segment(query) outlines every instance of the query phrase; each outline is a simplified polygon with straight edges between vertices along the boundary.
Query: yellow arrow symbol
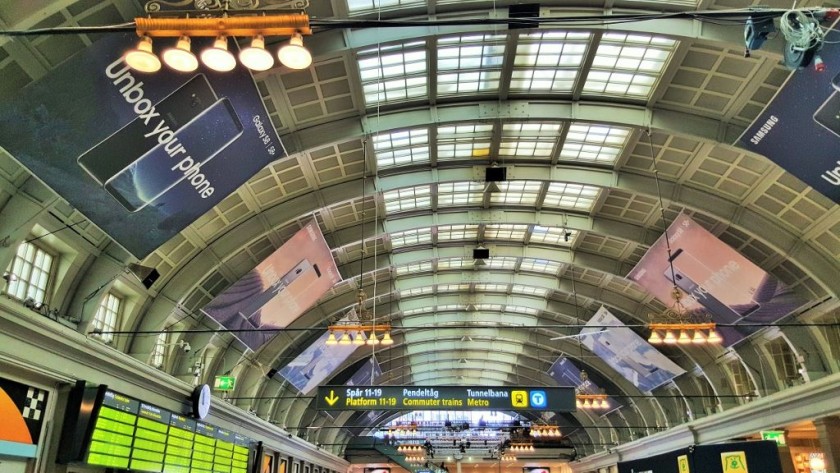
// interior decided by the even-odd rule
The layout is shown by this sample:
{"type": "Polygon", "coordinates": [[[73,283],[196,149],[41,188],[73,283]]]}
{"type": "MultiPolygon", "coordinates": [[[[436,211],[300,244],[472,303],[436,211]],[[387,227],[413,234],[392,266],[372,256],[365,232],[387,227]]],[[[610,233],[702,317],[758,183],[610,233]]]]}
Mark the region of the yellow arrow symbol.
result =
{"type": "Polygon", "coordinates": [[[325,399],[329,406],[333,406],[340,399],[339,397],[335,395],[334,390],[330,390],[330,396],[326,397],[325,398],[325,399]]]}

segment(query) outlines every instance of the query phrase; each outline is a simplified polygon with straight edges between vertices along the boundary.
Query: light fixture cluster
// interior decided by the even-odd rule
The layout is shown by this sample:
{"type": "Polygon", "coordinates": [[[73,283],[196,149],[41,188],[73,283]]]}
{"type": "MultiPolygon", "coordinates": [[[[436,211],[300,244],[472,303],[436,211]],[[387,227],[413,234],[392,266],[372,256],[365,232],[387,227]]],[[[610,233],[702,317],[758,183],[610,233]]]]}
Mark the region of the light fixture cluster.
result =
{"type": "Polygon", "coordinates": [[[511,444],[508,450],[515,453],[528,452],[533,452],[534,448],[533,444],[529,443],[514,443],[516,444],[511,444]]]}
{"type": "Polygon", "coordinates": [[[406,456],[406,461],[410,463],[421,463],[425,461],[425,456],[421,455],[415,455],[411,456],[406,456]]]}
{"type": "Polygon", "coordinates": [[[329,334],[325,344],[329,346],[340,345],[383,345],[388,346],[394,343],[390,333],[391,327],[389,323],[376,324],[373,315],[365,307],[365,302],[367,298],[366,293],[360,289],[357,294],[356,313],[359,319],[358,323],[353,322],[336,324],[328,326],[329,334]],[[378,334],[382,334],[381,339],[378,334]],[[338,338],[335,334],[339,334],[338,338]]]}
{"type": "Polygon", "coordinates": [[[515,455],[511,454],[504,454],[501,456],[501,460],[505,462],[512,462],[517,460],[517,458],[515,455]]]}
{"type": "Polygon", "coordinates": [[[417,432],[417,424],[413,422],[411,423],[399,424],[389,428],[388,433],[390,435],[402,435],[413,434],[417,432]]]}
{"type": "Polygon", "coordinates": [[[606,409],[610,407],[607,394],[576,394],[576,407],[580,409],[606,409]]]}
{"type": "Polygon", "coordinates": [[[308,16],[304,14],[286,14],[281,15],[247,16],[208,18],[137,18],[135,22],[140,39],[135,48],[126,52],[124,60],[131,68],[141,72],[151,73],[160,70],[163,64],[178,72],[193,72],[199,67],[199,61],[212,70],[226,72],[236,68],[237,59],[228,47],[229,38],[235,36],[252,37],[250,45],[242,49],[238,56],[239,63],[253,71],[266,71],[275,65],[274,55],[265,48],[265,35],[283,35],[291,38],[277,50],[276,56],[280,63],[292,69],[305,69],[311,65],[312,55],[303,45],[302,34],[310,34],[308,16]],[[191,38],[201,36],[215,37],[213,45],[201,51],[197,57],[191,48],[191,38]],[[177,37],[175,44],[162,50],[159,57],[154,53],[152,37],[177,37]]]}
{"type": "Polygon", "coordinates": [[[561,437],[562,434],[558,426],[554,425],[532,425],[530,429],[530,433],[531,437],[540,438],[548,438],[561,437]]]}
{"type": "Polygon", "coordinates": [[[416,444],[402,444],[397,447],[397,451],[404,454],[424,453],[425,449],[422,445],[416,444]]]}
{"type": "Polygon", "coordinates": [[[674,286],[671,291],[671,296],[674,301],[671,307],[661,313],[649,314],[652,322],[647,325],[651,332],[648,341],[651,345],[664,344],[719,344],[724,341],[716,329],[716,324],[706,316],[698,321],[696,316],[690,316],[681,301],[682,293],[678,287],[674,286]]]}
{"type": "Polygon", "coordinates": [[[330,346],[339,345],[385,345],[392,345],[394,342],[390,334],[391,328],[389,324],[365,325],[360,325],[341,324],[329,326],[330,332],[325,344],[330,346]],[[341,335],[337,337],[335,333],[340,333],[341,335]],[[371,335],[365,335],[368,331],[371,335]],[[378,334],[382,334],[381,339],[378,334]]]}
{"type": "Polygon", "coordinates": [[[722,338],[716,329],[716,324],[712,322],[705,323],[652,323],[647,326],[651,331],[648,342],[655,345],[658,344],[718,344],[722,342],[722,338]]]}

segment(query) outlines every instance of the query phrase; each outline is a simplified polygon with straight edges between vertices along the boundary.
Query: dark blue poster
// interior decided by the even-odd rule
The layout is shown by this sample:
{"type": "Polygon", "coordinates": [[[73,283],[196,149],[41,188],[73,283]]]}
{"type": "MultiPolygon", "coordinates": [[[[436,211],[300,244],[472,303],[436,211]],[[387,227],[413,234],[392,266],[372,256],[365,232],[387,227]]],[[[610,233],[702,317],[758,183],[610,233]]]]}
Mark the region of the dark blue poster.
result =
{"type": "MultiPolygon", "coordinates": [[[[269,163],[285,155],[249,71],[241,65],[229,72],[219,73],[200,66],[194,73],[179,73],[164,67],[156,73],[142,73],[128,69],[121,56],[138,41],[134,34],[112,34],[100,40],[0,106],[0,144],[37,177],[139,259],[146,256],[231,193],[269,163]]],[[[195,38],[192,48],[196,51],[211,43],[209,38],[195,38]]]]}
{"type": "Polygon", "coordinates": [[[381,368],[375,356],[371,356],[347,381],[345,385],[351,386],[366,385],[375,385],[382,374],[381,368]]]}
{"type": "MultiPolygon", "coordinates": [[[[764,111],[744,133],[737,144],[746,149],[763,155],[835,202],[840,204],[840,59],[840,43],[826,41],[819,55],[827,59],[825,72],[817,72],[812,66],[795,72],[764,111]]],[[[837,38],[836,30],[831,30],[826,38],[837,38]]]]}

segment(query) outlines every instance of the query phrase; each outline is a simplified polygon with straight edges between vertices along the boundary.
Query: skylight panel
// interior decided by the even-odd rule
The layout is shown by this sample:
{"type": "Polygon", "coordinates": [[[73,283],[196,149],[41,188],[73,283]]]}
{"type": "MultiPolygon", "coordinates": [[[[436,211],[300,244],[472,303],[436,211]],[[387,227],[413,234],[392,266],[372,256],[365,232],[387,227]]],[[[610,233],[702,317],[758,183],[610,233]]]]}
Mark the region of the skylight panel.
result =
{"type": "Polygon", "coordinates": [[[484,186],[480,183],[474,182],[450,182],[438,184],[438,206],[470,206],[481,205],[483,201],[484,186]]]}
{"type": "Polygon", "coordinates": [[[400,297],[409,297],[427,294],[430,294],[434,291],[432,286],[424,286],[422,287],[418,287],[400,291],[400,297]]]}
{"type": "Polygon", "coordinates": [[[523,258],[519,268],[520,271],[527,271],[551,274],[557,274],[562,266],[561,263],[549,260],[528,258],[523,258]]]}
{"type": "Polygon", "coordinates": [[[444,305],[440,305],[436,307],[435,311],[437,312],[458,311],[463,309],[463,305],[453,304],[446,304],[444,305]]]}
{"type": "Polygon", "coordinates": [[[422,185],[420,186],[398,189],[384,192],[383,197],[385,203],[386,211],[389,214],[406,211],[431,207],[431,194],[429,185],[422,185]]]}
{"type": "Polygon", "coordinates": [[[497,292],[506,293],[508,288],[508,284],[476,284],[474,289],[478,292],[497,292]]]}
{"type": "Polygon", "coordinates": [[[416,42],[403,45],[384,47],[379,51],[371,50],[359,53],[358,63],[366,104],[370,106],[391,102],[427,96],[428,84],[427,63],[425,43],[421,42],[416,42]]]}
{"type": "Polygon", "coordinates": [[[476,310],[479,311],[498,312],[502,310],[502,304],[493,304],[483,303],[481,304],[476,304],[475,307],[476,310]]]}
{"type": "Polygon", "coordinates": [[[443,284],[437,286],[437,290],[440,294],[440,292],[464,292],[469,290],[470,286],[469,284],[443,284]]]}
{"type": "Polygon", "coordinates": [[[602,94],[615,96],[645,99],[649,97],[676,46],[676,41],[661,37],[647,35],[616,33],[605,33],[600,42],[591,68],[583,88],[584,94],[602,94]]]}
{"type": "Polygon", "coordinates": [[[531,206],[535,205],[542,186],[542,182],[536,181],[509,181],[498,183],[499,191],[491,194],[491,202],[495,204],[520,205],[531,206]]]}
{"type": "Polygon", "coordinates": [[[566,138],[560,153],[560,160],[573,161],[584,161],[608,164],[613,164],[621,153],[630,135],[630,128],[580,123],[572,123],[569,128],[566,138]]]}
{"type": "Polygon", "coordinates": [[[437,233],[438,241],[461,240],[473,240],[477,238],[479,225],[466,224],[464,225],[446,225],[438,226],[437,233]]]}
{"type": "Polygon", "coordinates": [[[590,33],[574,32],[542,32],[520,36],[514,60],[514,66],[510,82],[510,89],[512,93],[522,92],[526,93],[533,92],[572,93],[591,38],[590,33]]]}
{"type": "Polygon", "coordinates": [[[473,260],[466,260],[462,258],[448,258],[446,259],[442,259],[438,261],[438,270],[466,269],[470,269],[473,268],[474,264],[473,260]]]}
{"type": "Polygon", "coordinates": [[[507,224],[490,224],[485,227],[484,235],[485,239],[496,240],[524,240],[528,227],[527,225],[507,224]]]}
{"type": "Polygon", "coordinates": [[[450,95],[464,93],[494,92],[498,92],[504,55],[505,43],[505,35],[491,35],[473,34],[452,37],[440,38],[437,43],[438,95],[450,95]]]}
{"type": "Polygon", "coordinates": [[[544,207],[555,207],[573,210],[591,211],[598,196],[600,188],[592,186],[559,182],[551,182],[542,205],[544,207]]]}
{"type": "Polygon", "coordinates": [[[423,5],[425,4],[425,0],[347,0],[348,11],[351,13],[362,13],[383,8],[389,9],[423,5]]]}
{"type": "Polygon", "coordinates": [[[416,308],[415,309],[403,310],[402,313],[403,317],[408,316],[429,312],[432,312],[434,309],[434,307],[428,306],[424,307],[416,308]]]}
{"type": "Polygon", "coordinates": [[[502,136],[498,156],[514,158],[519,157],[525,158],[542,157],[551,157],[562,127],[561,123],[549,123],[528,122],[524,123],[505,123],[502,128],[502,136]]]}
{"type": "Polygon", "coordinates": [[[397,266],[396,269],[396,273],[398,276],[408,274],[423,272],[428,272],[432,270],[432,265],[431,261],[425,261],[421,262],[415,263],[410,263],[405,265],[397,266]]]}
{"type": "Polygon", "coordinates": [[[402,130],[379,134],[373,137],[374,150],[378,168],[384,168],[424,162],[429,162],[430,158],[429,143],[429,133],[427,128],[415,128],[417,129],[402,130]]]}
{"type": "Polygon", "coordinates": [[[431,243],[432,239],[432,235],[431,228],[419,228],[400,232],[392,233],[390,236],[392,247],[396,249],[402,247],[431,243]]]}
{"type": "Polygon", "coordinates": [[[543,297],[548,293],[548,289],[533,286],[529,286],[517,284],[514,284],[511,289],[511,292],[514,293],[528,295],[533,295],[543,297]]]}
{"type": "Polygon", "coordinates": [[[529,307],[512,305],[505,306],[505,312],[512,312],[526,314],[531,315],[535,315],[539,312],[537,309],[529,307]]]}
{"type": "Polygon", "coordinates": [[[517,259],[514,257],[492,257],[486,260],[485,260],[487,268],[492,269],[513,270],[515,268],[517,259]]]}
{"type": "Polygon", "coordinates": [[[545,227],[537,225],[533,228],[529,242],[530,243],[543,243],[557,245],[569,246],[574,242],[578,232],[572,229],[565,229],[561,227],[545,227]]]}
{"type": "Polygon", "coordinates": [[[478,123],[474,124],[463,124],[439,126],[437,134],[437,156],[439,160],[454,159],[483,158],[489,157],[492,140],[493,124],[488,124],[478,123]]]}

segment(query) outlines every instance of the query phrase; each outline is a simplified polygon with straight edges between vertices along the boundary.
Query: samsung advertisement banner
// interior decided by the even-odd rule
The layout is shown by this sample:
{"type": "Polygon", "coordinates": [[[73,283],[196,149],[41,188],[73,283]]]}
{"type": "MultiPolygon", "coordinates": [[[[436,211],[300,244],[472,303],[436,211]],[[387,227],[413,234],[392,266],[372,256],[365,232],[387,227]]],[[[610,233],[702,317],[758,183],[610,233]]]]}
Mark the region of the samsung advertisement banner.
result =
{"type": "Polygon", "coordinates": [[[684,296],[681,301],[691,315],[703,313],[711,315],[714,322],[721,324],[736,324],[735,327],[718,327],[726,346],[731,346],[762,327],[748,324],[767,325],[779,320],[804,304],[804,300],[793,293],[793,290],[751,262],[684,214],[680,214],[667,230],[671,248],[671,260],[675,269],[672,276],[664,235],[656,241],[629,274],[629,278],[640,284],[666,305],[671,306],[673,302],[671,292],[675,284],[684,296]]]}
{"type": "Polygon", "coordinates": [[[582,330],[580,339],[583,344],[615,370],[643,392],[648,392],[686,372],[629,328],[602,306],[582,330]]]}
{"type": "Polygon", "coordinates": [[[375,356],[371,356],[347,381],[345,385],[349,386],[366,385],[376,385],[377,382],[382,373],[381,367],[375,356]]]}
{"type": "MultiPolygon", "coordinates": [[[[811,66],[795,72],[765,109],[739,139],[738,145],[746,149],[763,155],[835,202],[840,203],[840,144],[840,68],[836,61],[826,61],[826,71],[818,72],[811,66]]],[[[835,41],[826,41],[819,54],[826,59],[840,57],[840,45],[835,41]]],[[[836,37],[836,34],[828,34],[827,38],[836,37]]]]}
{"type": "MultiPolygon", "coordinates": [[[[283,149],[249,71],[242,66],[221,74],[201,66],[194,73],[178,73],[166,68],[150,74],[130,70],[120,57],[137,43],[136,34],[109,34],[0,106],[0,145],[37,177],[140,260],[233,192],[266,165],[284,156],[283,149]]],[[[194,38],[193,47],[200,50],[211,38],[194,38]]]]}
{"type": "Polygon", "coordinates": [[[228,329],[251,349],[256,350],[276,334],[276,329],[287,327],[341,279],[331,252],[316,221],[312,219],[271,255],[207,304],[202,311],[228,329]]]}
{"type": "MultiPolygon", "coordinates": [[[[277,372],[281,376],[298,389],[301,393],[306,394],[314,389],[335,372],[337,368],[345,362],[355,351],[359,347],[355,345],[339,345],[327,346],[326,341],[330,332],[326,331],[293,360],[277,372]]],[[[357,320],[356,314],[354,310],[340,320],[338,324],[351,322],[357,320]]]]}

